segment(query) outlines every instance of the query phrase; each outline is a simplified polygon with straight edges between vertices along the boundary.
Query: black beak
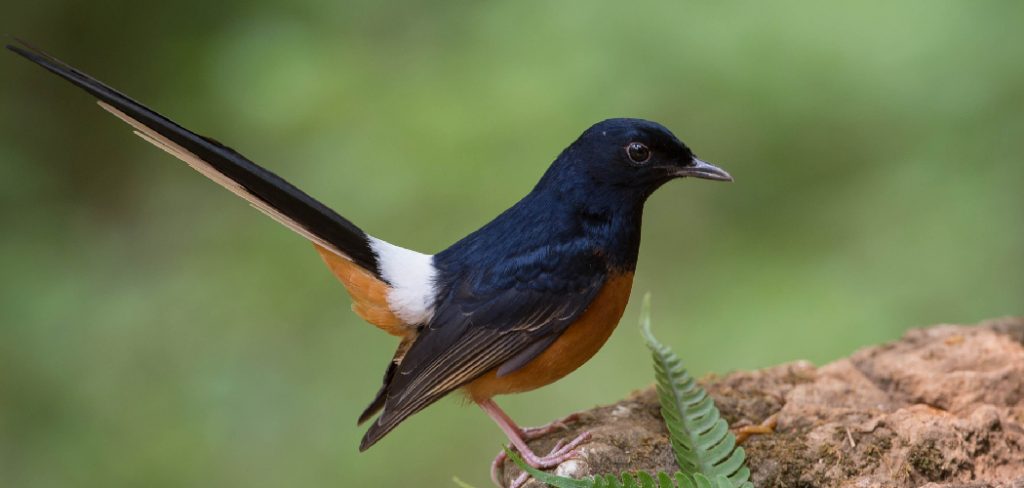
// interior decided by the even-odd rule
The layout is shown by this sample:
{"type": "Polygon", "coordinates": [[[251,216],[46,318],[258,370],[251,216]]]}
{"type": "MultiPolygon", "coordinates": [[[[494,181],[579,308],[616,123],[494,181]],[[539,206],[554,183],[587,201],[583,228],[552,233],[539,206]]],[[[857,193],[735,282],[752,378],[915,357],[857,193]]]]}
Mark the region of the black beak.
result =
{"type": "Polygon", "coordinates": [[[733,181],[733,177],[726,171],[714,165],[694,157],[690,165],[680,168],[674,173],[674,176],[681,177],[693,177],[718,181],[733,181]]]}

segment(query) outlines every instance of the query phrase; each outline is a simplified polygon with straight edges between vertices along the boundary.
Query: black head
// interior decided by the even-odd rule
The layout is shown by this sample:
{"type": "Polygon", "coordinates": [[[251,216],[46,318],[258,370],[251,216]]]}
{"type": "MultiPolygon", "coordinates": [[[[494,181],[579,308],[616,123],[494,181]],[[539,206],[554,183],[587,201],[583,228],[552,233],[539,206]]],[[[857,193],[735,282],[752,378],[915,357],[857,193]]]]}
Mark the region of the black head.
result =
{"type": "Polygon", "coordinates": [[[693,177],[721,181],[732,181],[732,177],[725,171],[696,157],[691,150],[665,127],[657,123],[645,120],[620,118],[604,120],[587,129],[577,140],[562,153],[551,169],[563,178],[577,179],[582,177],[593,190],[616,189],[648,195],[664,183],[676,178],[693,177]]]}

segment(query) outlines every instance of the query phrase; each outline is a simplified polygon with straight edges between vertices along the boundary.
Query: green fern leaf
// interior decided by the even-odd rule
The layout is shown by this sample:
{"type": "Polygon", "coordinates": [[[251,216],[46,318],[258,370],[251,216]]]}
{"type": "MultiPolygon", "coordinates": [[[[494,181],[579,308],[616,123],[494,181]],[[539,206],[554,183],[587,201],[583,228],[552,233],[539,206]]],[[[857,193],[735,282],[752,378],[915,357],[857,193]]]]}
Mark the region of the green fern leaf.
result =
{"type": "Polygon", "coordinates": [[[705,475],[708,483],[715,479],[714,485],[706,486],[717,488],[719,479],[724,476],[730,483],[726,487],[741,486],[749,481],[749,470],[744,466],[745,450],[736,447],[735,436],[728,430],[728,426],[715,407],[713,400],[684,368],[679,358],[667,347],[658,342],[651,331],[650,308],[650,293],[644,296],[641,317],[641,329],[654,360],[658,395],[662,414],[669,431],[673,449],[682,472],[705,475]]]}

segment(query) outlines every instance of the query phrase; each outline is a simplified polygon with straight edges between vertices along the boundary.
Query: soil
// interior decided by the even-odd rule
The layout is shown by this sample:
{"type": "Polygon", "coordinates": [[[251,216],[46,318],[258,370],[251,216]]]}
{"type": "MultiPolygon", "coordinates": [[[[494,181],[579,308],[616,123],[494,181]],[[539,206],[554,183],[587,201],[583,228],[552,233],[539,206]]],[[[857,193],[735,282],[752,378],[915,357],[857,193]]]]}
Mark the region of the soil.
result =
{"type": "MultiPolygon", "coordinates": [[[[777,422],[774,434],[752,436],[744,444],[754,485],[759,488],[830,487],[1024,488],[1024,318],[1001,318],[973,326],[941,325],[908,331],[899,341],[862,350],[819,368],[803,360],[760,370],[702,379],[703,384],[732,428],[760,424],[774,415],[777,422]]],[[[580,419],[559,431],[529,443],[535,452],[548,452],[558,439],[572,438],[584,430],[592,432],[592,440],[579,448],[579,456],[553,469],[557,474],[575,477],[631,471],[677,471],[653,387],[648,387],[617,403],[580,413],[580,419]]],[[[507,483],[518,475],[518,468],[506,461],[504,477],[507,483]]],[[[532,480],[526,486],[535,488],[542,485],[532,480]]]]}

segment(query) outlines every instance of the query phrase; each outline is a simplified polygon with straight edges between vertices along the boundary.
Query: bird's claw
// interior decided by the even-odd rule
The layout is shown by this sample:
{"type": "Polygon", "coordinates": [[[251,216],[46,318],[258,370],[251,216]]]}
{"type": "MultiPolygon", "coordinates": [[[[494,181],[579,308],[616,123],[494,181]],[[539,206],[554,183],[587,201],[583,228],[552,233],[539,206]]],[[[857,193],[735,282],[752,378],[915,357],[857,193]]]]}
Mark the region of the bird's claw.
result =
{"type": "MultiPolygon", "coordinates": [[[[532,467],[540,469],[552,468],[566,461],[575,457],[580,453],[574,449],[591,438],[590,432],[584,432],[567,443],[563,439],[557,442],[546,456],[541,457],[531,452],[520,453],[524,461],[532,467]]],[[[496,486],[503,486],[498,473],[502,472],[504,463],[507,458],[506,451],[502,449],[491,463],[491,477],[496,486]]],[[[529,478],[528,473],[523,472],[509,486],[509,488],[520,488],[529,478]]]]}

